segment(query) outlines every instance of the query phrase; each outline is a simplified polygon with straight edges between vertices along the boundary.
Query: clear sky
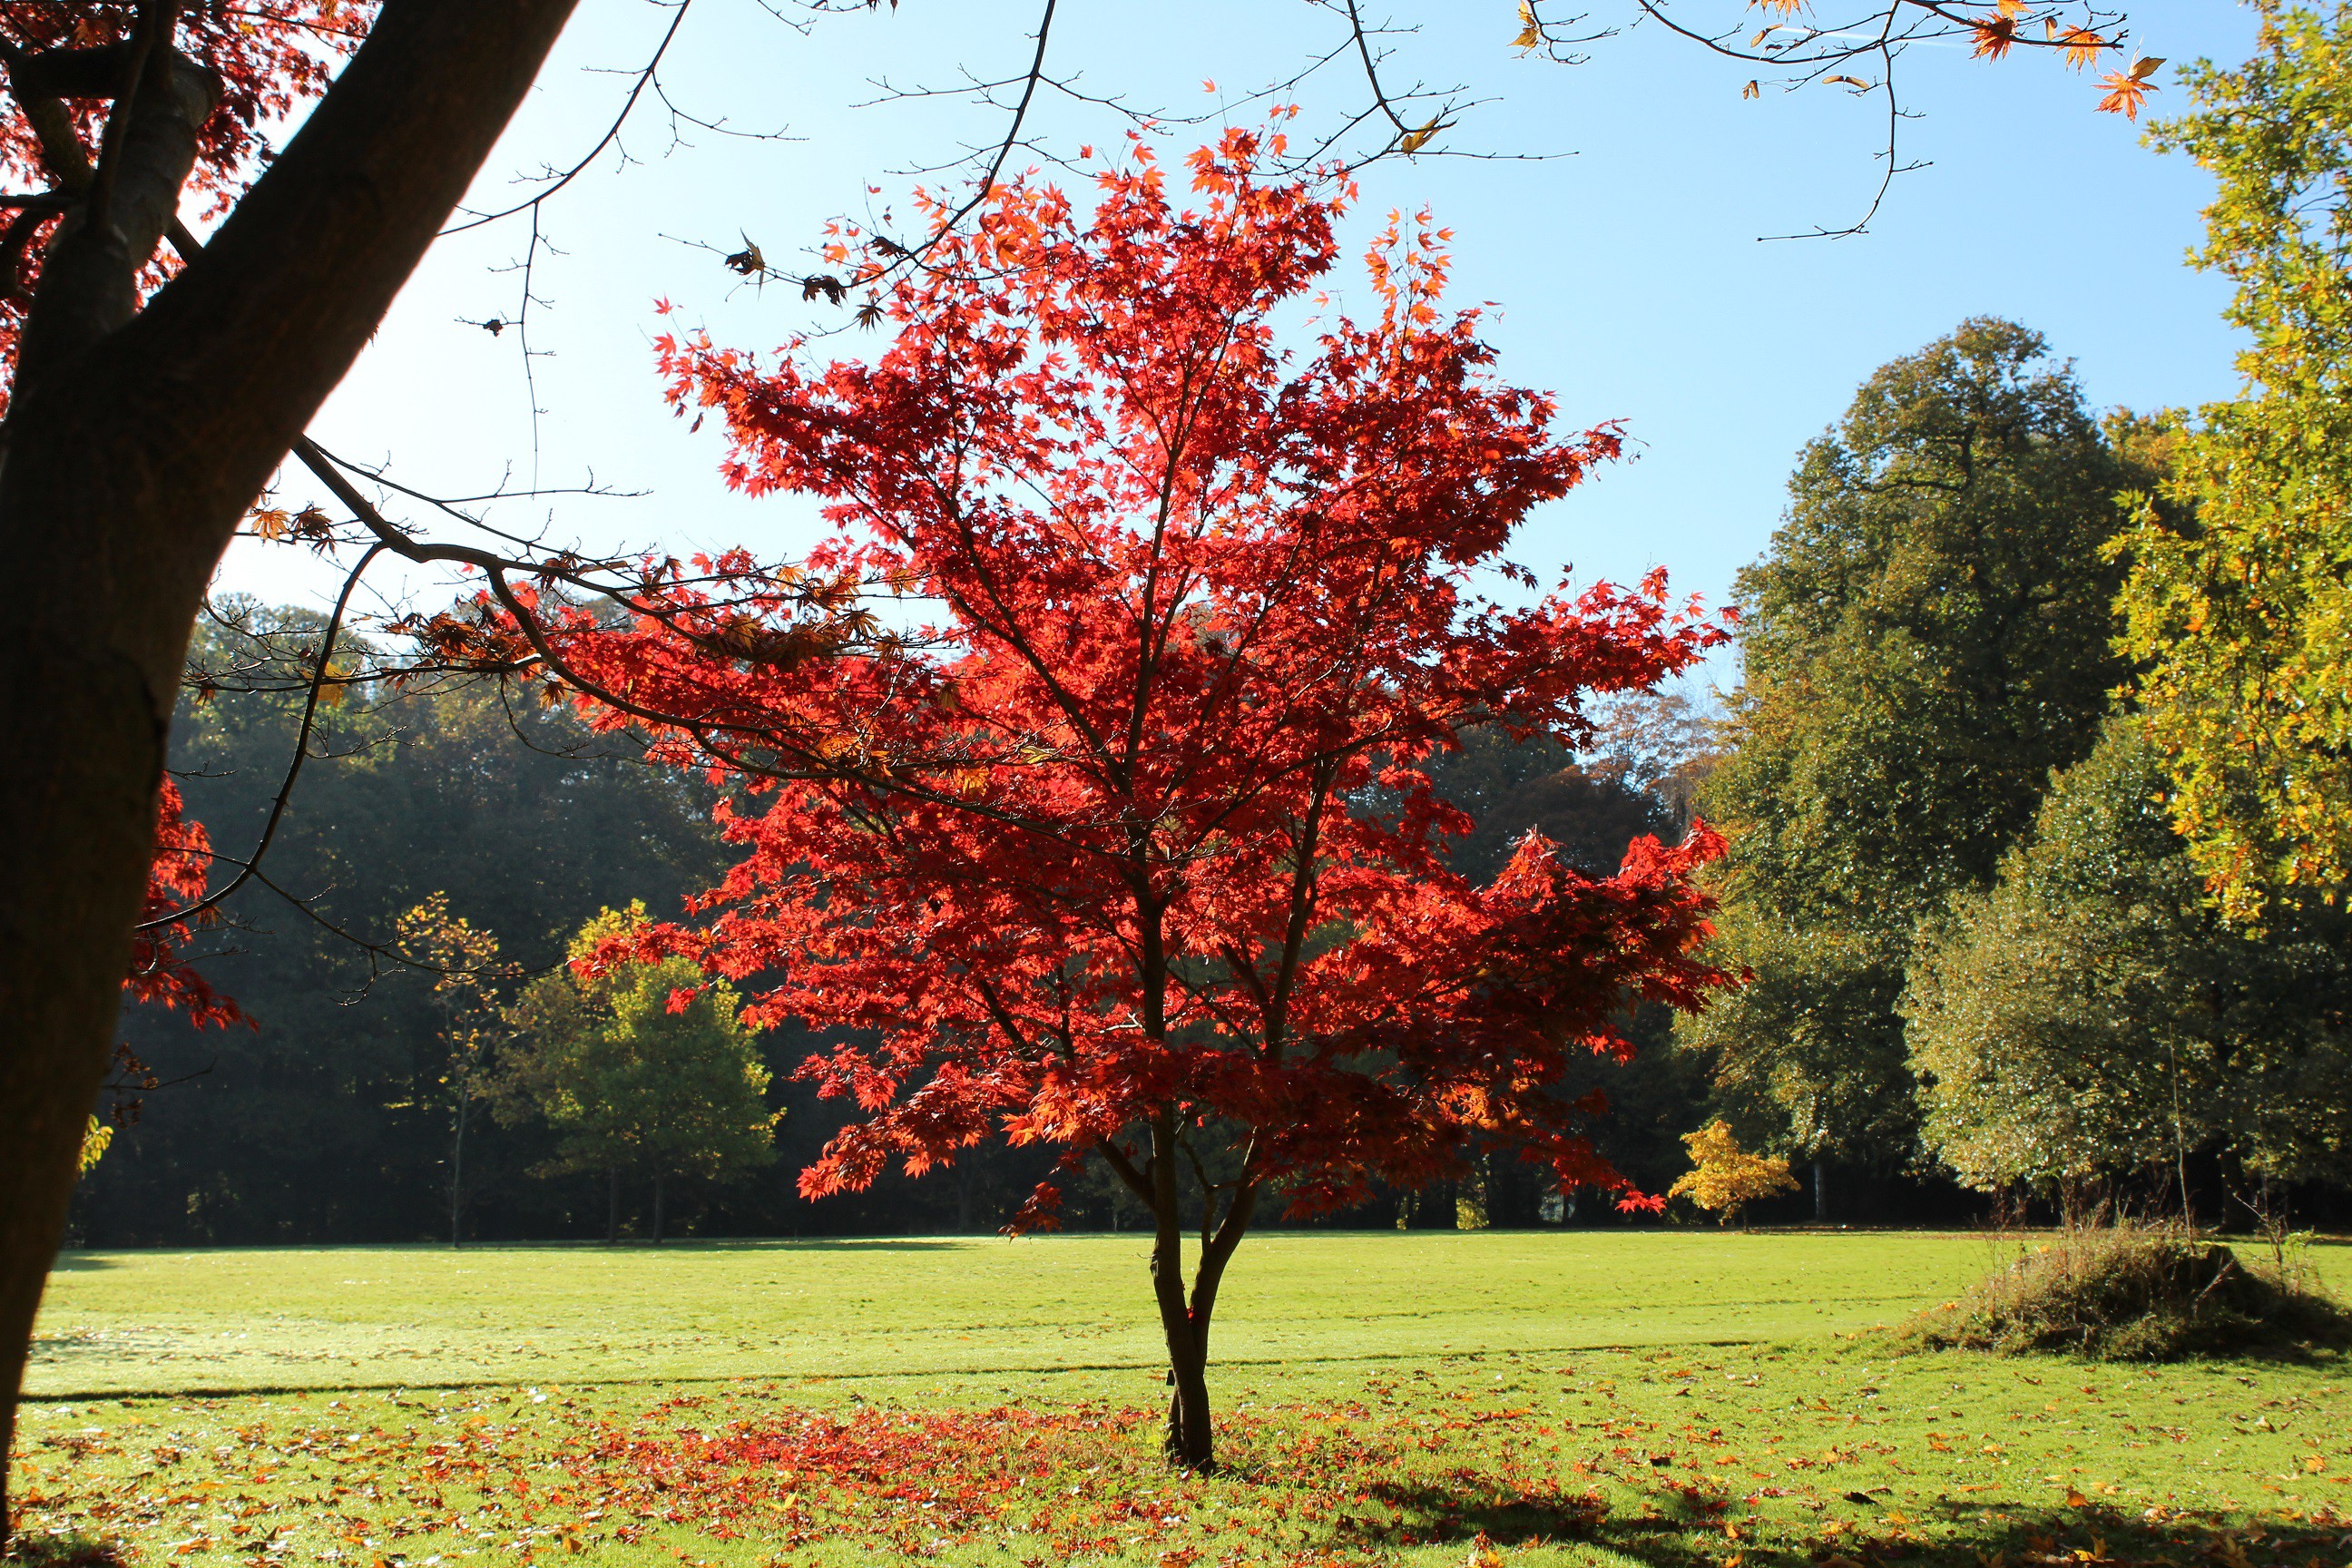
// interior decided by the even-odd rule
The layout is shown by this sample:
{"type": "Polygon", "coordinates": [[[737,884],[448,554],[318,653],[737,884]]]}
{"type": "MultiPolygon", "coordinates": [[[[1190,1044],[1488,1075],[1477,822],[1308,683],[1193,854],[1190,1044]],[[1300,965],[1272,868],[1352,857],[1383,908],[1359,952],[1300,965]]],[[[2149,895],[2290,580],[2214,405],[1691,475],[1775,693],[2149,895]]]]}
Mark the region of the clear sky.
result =
{"type": "MultiPolygon", "coordinates": [[[[2007,315],[2042,331],[2099,407],[2196,404],[2234,390],[2222,282],[2184,266],[2210,184],[2192,164],[2144,149],[2135,125],[2094,111],[2091,83],[2041,54],[1979,63],[1957,47],[1907,55],[1903,155],[1930,165],[1901,178],[1864,237],[1762,243],[1759,237],[1855,219],[1876,186],[1883,109],[1830,86],[1742,100],[1748,72],[1648,26],[1625,29],[1571,68],[1517,56],[1510,0],[1395,0],[1392,75],[1485,96],[1440,145],[1560,156],[1544,161],[1396,160],[1367,172],[1359,226],[1367,239],[1389,208],[1429,206],[1456,233],[1455,301],[1496,303],[1487,333],[1510,380],[1554,390],[1573,421],[1626,420],[1638,454],[1533,519],[1512,555],[1541,573],[1624,580],[1664,563],[1678,587],[1719,601],[1778,523],[1791,461],[1874,368],[1978,313],[2007,315]]],[[[715,476],[722,439],[669,417],[651,366],[656,297],[724,342],[763,351],[834,314],[787,289],[743,287],[718,260],[749,237],[779,266],[797,265],[827,217],[898,201],[911,175],[1002,133],[1002,116],[955,96],[863,106],[879,78],[906,88],[1014,74],[1027,63],[1037,0],[919,0],[783,26],[760,0],[695,0],[661,77],[670,101],[689,116],[794,140],[733,138],[678,121],[648,95],[613,153],[544,208],[530,331],[539,408],[535,439],[518,336],[465,323],[515,316],[527,218],[444,240],[312,429],[330,447],[438,494],[593,480],[641,495],[502,502],[497,521],[604,548],[658,542],[667,552],[741,542],[782,554],[811,536],[807,507],[730,497],[715,476]]],[[[1050,66],[1139,108],[1199,114],[1286,76],[1339,39],[1331,15],[1297,0],[1061,0],[1050,66]]],[[[484,208],[512,200],[518,173],[573,163],[601,134],[671,13],[643,0],[588,0],[471,199],[484,208]]],[[[2231,0],[2152,0],[2131,16],[2142,49],[2171,59],[2245,58],[2254,19],[2231,0]]],[[[296,551],[240,544],[221,584],[281,600],[314,600],[326,579],[296,551]]],[[[1058,152],[1118,139],[1108,111],[1049,94],[1034,130],[1058,152]]],[[[1310,127],[1360,104],[1360,80],[1335,69],[1299,92],[1310,127]]],[[[1683,0],[1682,11],[1738,19],[1738,0],[1683,0]]],[[[446,589],[387,574],[385,590],[436,598],[446,589]]],[[[1592,0],[1595,22],[1627,21],[1631,0],[1592,0]]],[[[1370,293],[1351,270],[1333,291],[1360,308],[1370,293]]],[[[1178,129],[1165,148],[1171,159],[1206,136],[1178,129]]],[[[2156,110],[2181,106],[2168,67],[2156,110]]]]}

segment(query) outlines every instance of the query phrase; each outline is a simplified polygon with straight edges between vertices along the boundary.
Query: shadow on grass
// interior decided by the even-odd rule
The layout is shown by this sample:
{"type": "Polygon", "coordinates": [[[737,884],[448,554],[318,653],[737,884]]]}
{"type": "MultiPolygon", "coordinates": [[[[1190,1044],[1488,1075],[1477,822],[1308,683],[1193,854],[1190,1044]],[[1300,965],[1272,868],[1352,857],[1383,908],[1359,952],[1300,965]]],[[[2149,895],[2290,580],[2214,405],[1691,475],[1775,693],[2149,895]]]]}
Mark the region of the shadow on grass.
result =
{"type": "Polygon", "coordinates": [[[2352,1542],[2352,1518],[2324,1508],[2298,1518],[2232,1519],[2216,1511],[2155,1507],[2140,1512],[2099,1506],[2050,1510],[1940,1499],[1911,1516],[1893,1509],[1860,1521],[1822,1520],[1793,1530],[1789,1521],[1749,1521],[1738,1500],[1694,1495],[1640,1513],[1615,1512],[1598,1492],[1507,1496],[1466,1476],[1465,1484],[1380,1484],[1360,1498],[1396,1512],[1393,1520],[1341,1517],[1330,1525],[1321,1545],[1333,1550],[1462,1544],[1481,1539],[1503,1551],[1572,1542],[1660,1568],[1723,1568],[1727,1563],[1845,1568],[1903,1563],[1927,1568],[2314,1568],[2339,1563],[2352,1542]]]}
{"type": "Polygon", "coordinates": [[[0,1568],[124,1568],[124,1560],[113,1547],[78,1534],[35,1535],[20,1534],[0,1544],[0,1568]]]}
{"type": "Polygon", "coordinates": [[[858,1237],[766,1239],[740,1241],[716,1241],[698,1246],[699,1250],[720,1251],[929,1251],[956,1249],[987,1238],[976,1236],[969,1237],[905,1238],[858,1237]]]}
{"type": "Polygon", "coordinates": [[[51,1265],[51,1272],[79,1272],[108,1270],[119,1268],[119,1264],[107,1258],[91,1255],[65,1252],[58,1255],[51,1265]]]}
{"type": "Polygon", "coordinates": [[[1841,1555],[1856,1563],[1896,1558],[1923,1563],[2007,1563],[2015,1564],[2146,1565],[2211,1563],[2229,1568],[2339,1562],[2345,1546],[2352,1544],[2352,1521],[2323,1508],[2311,1517],[2233,1520],[2216,1511],[2158,1507],[2134,1512],[2103,1506],[2052,1510],[1979,1505],[1946,1499],[1931,1506],[1907,1529],[1879,1535],[1859,1529],[1851,1544],[1816,1556],[1822,1563],[1841,1555]],[[1925,1532],[1948,1525],[1951,1533],[1941,1541],[1925,1532]]]}

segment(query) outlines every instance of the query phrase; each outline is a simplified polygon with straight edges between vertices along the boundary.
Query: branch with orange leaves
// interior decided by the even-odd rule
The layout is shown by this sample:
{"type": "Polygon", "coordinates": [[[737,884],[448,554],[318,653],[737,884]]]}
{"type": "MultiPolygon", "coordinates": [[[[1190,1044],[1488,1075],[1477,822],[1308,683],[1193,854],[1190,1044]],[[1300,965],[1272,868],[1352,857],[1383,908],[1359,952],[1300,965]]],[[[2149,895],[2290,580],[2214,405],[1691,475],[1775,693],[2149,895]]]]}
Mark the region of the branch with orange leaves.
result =
{"type": "MultiPolygon", "coordinates": [[[[1898,61],[1911,47],[1968,47],[1973,58],[2000,62],[2016,49],[2051,53],[2079,72],[2109,57],[2125,58],[2130,38],[2126,14],[2081,0],[1986,0],[1966,5],[1950,0],[1864,0],[1835,21],[1818,18],[1808,0],[1747,0],[1729,19],[1726,0],[1633,0],[1639,16],[1729,60],[1767,68],[1742,86],[1742,98],[1759,99],[1769,83],[1789,92],[1818,85],[1883,100],[1886,121],[1880,182],[1861,218],[1842,226],[1768,237],[1843,237],[1865,232],[1897,175],[1926,166],[1899,161],[1898,143],[1902,122],[1912,116],[1897,89],[1898,61]]],[[[2137,119],[2163,59],[2146,57],[2100,77],[2097,110],[2137,119]]],[[[1518,0],[1515,48],[1558,58],[1564,28],[1582,23],[1548,20],[1542,0],[1518,0]]]]}

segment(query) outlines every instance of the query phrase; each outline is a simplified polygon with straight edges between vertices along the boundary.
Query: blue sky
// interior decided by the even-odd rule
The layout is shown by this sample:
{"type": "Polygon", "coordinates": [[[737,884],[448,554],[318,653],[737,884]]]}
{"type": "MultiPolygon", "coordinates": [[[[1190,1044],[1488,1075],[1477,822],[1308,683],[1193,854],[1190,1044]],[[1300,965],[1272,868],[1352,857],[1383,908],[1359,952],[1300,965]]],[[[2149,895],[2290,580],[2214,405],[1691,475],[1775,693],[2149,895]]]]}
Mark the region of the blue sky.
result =
{"type": "MultiPolygon", "coordinates": [[[[2094,111],[2090,83],[2038,54],[1989,66],[1953,47],[1908,54],[1904,153],[1930,166],[1902,177],[1864,237],[1763,243],[1758,237],[1853,221],[1875,188],[1883,110],[1832,87],[1741,99],[1745,71],[1648,26],[1624,29],[1572,68],[1517,57],[1510,0],[1397,3],[1392,74],[1491,97],[1444,136],[1454,148],[1564,155],[1544,161],[1395,160],[1364,175],[1361,238],[1393,207],[1430,206],[1456,233],[1455,302],[1496,302],[1487,334],[1509,379],[1555,391],[1571,420],[1624,419],[1638,454],[1532,520],[1512,554],[1541,574],[1629,579],[1664,563],[1678,587],[1719,601],[1778,523],[1791,461],[1874,368],[1978,313],[2011,316],[2044,332],[2100,407],[2196,404],[2234,390],[2223,284],[2182,264],[2210,184],[2192,164],[2144,149],[2135,125],[2094,111]]],[[[881,77],[901,86],[953,85],[960,70],[1008,76],[1027,62],[1035,4],[919,0],[784,26],[756,0],[696,0],[663,76],[672,101],[695,117],[795,140],[747,140],[672,124],[658,102],[639,110],[623,145],[545,208],[531,330],[539,407],[535,438],[515,332],[492,336],[465,320],[511,319],[529,228],[516,220],[446,240],[425,263],[361,363],[312,427],[327,446],[440,494],[474,494],[512,483],[604,484],[641,495],[503,502],[497,521],[604,548],[657,542],[669,551],[743,542],[780,554],[812,536],[810,510],[790,500],[744,501],[719,484],[717,427],[694,435],[662,408],[650,351],[657,296],[723,342],[765,351],[826,313],[787,289],[746,289],[717,259],[747,237],[790,266],[830,216],[888,204],[916,182],[904,173],[1001,133],[1001,116],[954,96],[858,108],[881,77]]],[[[1280,77],[1335,40],[1329,15],[1296,0],[1063,0],[1053,34],[1055,68],[1139,107],[1197,113],[1280,77]]],[[[643,0],[588,0],[477,189],[476,205],[504,205],[517,173],[574,161],[602,132],[668,13],[643,0]]],[[[2252,47],[2252,14],[2227,0],[2161,0],[2132,14],[2145,53],[2237,61],[2252,47]]],[[[292,550],[239,545],[220,584],[281,600],[315,600],[325,578],[292,550]]],[[[1062,151],[1118,137],[1106,111],[1056,99],[1044,103],[1035,129],[1062,151]]],[[[1356,104],[1355,81],[1336,72],[1300,93],[1310,125],[1356,104]]],[[[386,574],[385,594],[440,597],[439,584],[386,574]]],[[[1737,0],[1683,0],[1683,10],[1738,19],[1737,0]]],[[[1625,21],[1631,0],[1592,0],[1595,22],[1625,21]]],[[[1335,291],[1346,304],[1368,294],[1352,272],[1335,291]]],[[[2157,110],[2181,106],[2168,67],[2157,110]]],[[[1202,137],[1177,131],[1171,154],[1202,137]]]]}

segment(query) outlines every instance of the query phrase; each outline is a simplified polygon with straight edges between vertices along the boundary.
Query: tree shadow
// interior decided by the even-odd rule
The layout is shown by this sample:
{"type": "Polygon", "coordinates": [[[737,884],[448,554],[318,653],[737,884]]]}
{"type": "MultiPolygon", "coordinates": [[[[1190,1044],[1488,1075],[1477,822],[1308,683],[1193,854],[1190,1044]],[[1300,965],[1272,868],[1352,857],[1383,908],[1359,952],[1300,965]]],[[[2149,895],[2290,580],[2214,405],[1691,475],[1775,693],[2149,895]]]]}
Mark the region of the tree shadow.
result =
{"type": "Polygon", "coordinates": [[[60,1252],[51,1265],[51,1272],[79,1272],[107,1270],[120,1268],[119,1264],[110,1259],[93,1255],[60,1252]]]}
{"type": "Polygon", "coordinates": [[[11,1538],[0,1538],[0,1568],[125,1568],[125,1561],[112,1545],[78,1534],[34,1534],[26,1531],[11,1538]]]}
{"type": "Polygon", "coordinates": [[[2096,1503],[2078,1508],[2028,1508],[1947,1498],[1864,1521],[1829,1520],[1796,1529],[1787,1521],[1748,1521],[1738,1500],[1697,1494],[1652,1504],[1643,1513],[1617,1512],[1600,1492],[1533,1489],[1511,1495],[1476,1472],[1461,1472],[1450,1483],[1381,1482],[1365,1489],[1359,1500],[1377,1504],[1391,1518],[1356,1518],[1344,1512],[1327,1529],[1326,1549],[1457,1545],[1481,1537],[1502,1551],[1576,1542],[1659,1568],[1718,1568],[1737,1553],[1749,1568],[1873,1568],[1893,1563],[1944,1568],[2295,1568],[2337,1563],[2352,1540],[2352,1518],[2324,1506],[2311,1513],[2250,1520],[2215,1510],[2158,1506],[2137,1511],[2096,1503]]]}
{"type": "Polygon", "coordinates": [[[971,1237],[902,1238],[871,1237],[808,1238],[771,1238],[671,1244],[665,1250],[728,1251],[933,1251],[952,1250],[987,1238],[976,1236],[971,1237]]]}
{"type": "Polygon", "coordinates": [[[2022,1508],[1946,1499],[1927,1506],[1911,1529],[1877,1536],[1856,1531],[1853,1544],[1816,1559],[1829,1568],[1837,1555],[1857,1565],[1895,1559],[1923,1563],[1953,1563],[2069,1564],[2075,1568],[2144,1568],[2203,1560],[2228,1568],[2305,1567],[2314,1557],[2329,1563],[2339,1561],[2352,1521],[2326,1507],[2291,1520],[2283,1514],[2253,1520],[2216,1510],[2158,1506],[2134,1511],[2100,1503],[2080,1508],[2022,1508]],[[1956,1536],[1940,1542],[1922,1536],[1920,1526],[1956,1525],[1956,1536]]]}
{"type": "MultiPolygon", "coordinates": [[[[1483,1475],[1463,1470],[1449,1484],[1408,1480],[1376,1482],[1361,1489],[1359,1500],[1395,1517],[1341,1515],[1330,1524],[1328,1549],[1409,1547],[1466,1542],[1481,1536],[1501,1547],[1570,1541],[1593,1542],[1604,1539],[1610,1505],[1597,1491],[1570,1491],[1549,1487],[1507,1491],[1483,1475]]],[[[1694,1523],[1661,1518],[1638,1521],[1642,1527],[1654,1529],[1691,1528],[1694,1523]]]]}

